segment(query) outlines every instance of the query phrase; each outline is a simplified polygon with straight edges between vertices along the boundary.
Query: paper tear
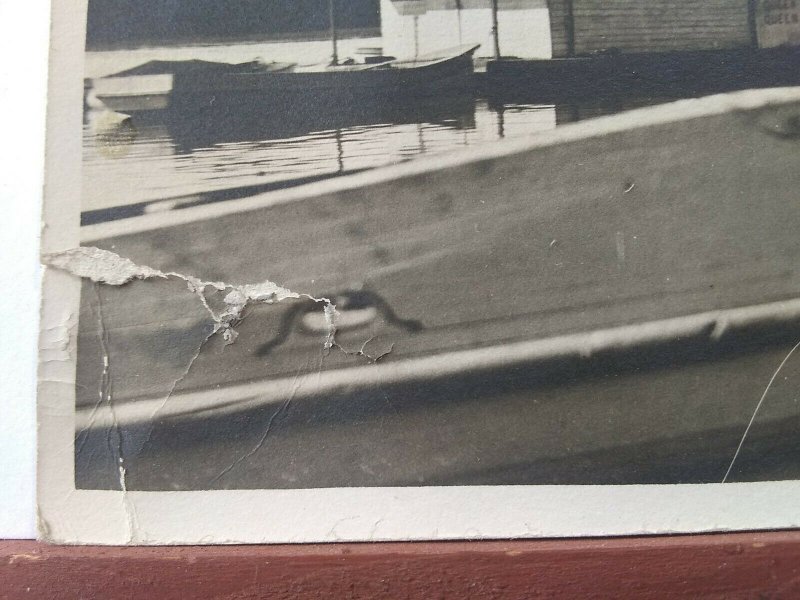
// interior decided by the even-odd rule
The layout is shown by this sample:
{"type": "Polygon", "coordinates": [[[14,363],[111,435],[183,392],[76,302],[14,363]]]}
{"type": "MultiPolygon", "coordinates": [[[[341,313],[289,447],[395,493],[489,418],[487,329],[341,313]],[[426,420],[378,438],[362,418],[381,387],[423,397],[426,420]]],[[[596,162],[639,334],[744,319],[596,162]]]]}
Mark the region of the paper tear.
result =
{"type": "Polygon", "coordinates": [[[88,278],[96,282],[112,285],[122,285],[135,279],[145,279],[157,277],[166,279],[167,275],[155,269],[149,267],[136,265],[135,263],[112,252],[93,247],[80,247],[53,254],[45,255],[43,262],[49,266],[61,269],[83,278],[88,278]]]}
{"type": "Polygon", "coordinates": [[[37,529],[39,533],[39,538],[44,541],[51,542],[57,542],[52,533],[52,528],[46,517],[44,516],[41,504],[37,502],[36,507],[36,514],[35,514],[37,529]]]}
{"type": "MultiPolygon", "coordinates": [[[[235,468],[240,464],[255,454],[264,446],[276,420],[280,415],[286,412],[294,396],[294,394],[287,397],[286,399],[268,419],[266,427],[256,445],[247,452],[236,459],[213,478],[209,483],[209,487],[213,486],[235,468]]],[[[295,386],[295,393],[297,388],[295,386]]]]}
{"type": "Polygon", "coordinates": [[[135,506],[129,497],[127,485],[127,472],[124,464],[122,455],[120,454],[118,467],[119,473],[119,479],[122,493],[121,498],[122,506],[127,518],[128,539],[127,544],[131,545],[137,542],[137,537],[139,529],[138,522],[138,518],[135,506]]]}
{"type": "Polygon", "coordinates": [[[754,410],[740,440],[736,450],[722,479],[721,483],[727,483],[729,477],[732,471],[738,457],[743,447],[744,443],[769,392],[778,375],[792,356],[800,347],[800,341],[791,348],[791,349],[776,369],[769,381],[754,410]]]}
{"type": "Polygon", "coordinates": [[[214,281],[206,281],[194,276],[173,272],[166,272],[136,263],[113,252],[94,247],[79,247],[56,253],[44,255],[42,262],[46,265],[98,283],[117,286],[123,285],[135,280],[178,278],[185,281],[190,291],[197,296],[215,323],[211,336],[220,333],[227,343],[232,343],[238,335],[234,328],[240,321],[244,310],[251,302],[271,304],[287,299],[307,298],[323,304],[328,333],[323,346],[327,350],[335,345],[337,310],[329,298],[317,298],[305,293],[297,293],[268,280],[260,283],[237,285],[214,281]],[[225,307],[220,313],[212,309],[204,295],[207,287],[221,292],[228,291],[223,300],[225,307]]]}
{"type": "MultiPolygon", "coordinates": [[[[113,252],[94,247],[80,247],[44,256],[42,262],[46,265],[99,284],[121,286],[137,280],[178,278],[185,282],[190,293],[197,297],[214,322],[213,330],[203,341],[181,377],[175,381],[160,406],[151,416],[151,421],[155,419],[157,413],[170,399],[178,384],[187,375],[206,342],[216,334],[222,335],[226,343],[233,343],[238,335],[235,329],[249,303],[273,304],[288,299],[307,298],[318,303],[323,303],[324,319],[327,331],[323,344],[324,351],[336,348],[348,355],[363,357],[373,364],[391,352],[392,348],[377,357],[370,356],[364,351],[371,338],[367,340],[358,352],[350,352],[341,347],[336,341],[338,311],[329,298],[318,298],[305,293],[295,292],[268,280],[260,283],[237,285],[215,281],[207,281],[194,276],[173,272],[166,272],[144,265],[140,265],[113,252]],[[222,309],[213,309],[205,293],[209,289],[219,292],[225,292],[222,309]]],[[[128,543],[136,542],[139,529],[136,508],[128,494],[127,473],[121,438],[117,438],[118,473],[122,507],[127,518],[128,543]]],[[[111,394],[109,378],[110,368],[108,354],[104,350],[103,376],[101,380],[98,400],[95,411],[105,402],[112,415],[113,429],[120,436],[111,394]]],[[[288,406],[289,398],[270,420],[259,444],[216,477],[215,481],[223,477],[226,473],[259,449],[269,435],[274,419],[288,406]]],[[[100,331],[105,330],[101,315],[100,331]]]]}
{"type": "Polygon", "coordinates": [[[394,343],[390,345],[389,349],[378,355],[371,355],[366,352],[366,348],[368,344],[373,341],[374,337],[371,337],[363,342],[359,350],[347,350],[338,343],[334,341],[332,345],[348,356],[355,356],[362,357],[374,365],[383,358],[393,352],[394,348],[394,343]]]}
{"type": "Polygon", "coordinates": [[[335,307],[336,306],[329,302],[324,306],[324,313],[325,321],[328,331],[324,347],[327,350],[331,348],[335,345],[335,335],[337,330],[336,321],[338,314],[335,307]]]}
{"type": "Polygon", "coordinates": [[[70,347],[71,332],[76,323],[72,321],[72,314],[66,313],[63,318],[61,323],[50,327],[43,328],[40,337],[40,360],[43,362],[66,362],[71,358],[70,347]]]}

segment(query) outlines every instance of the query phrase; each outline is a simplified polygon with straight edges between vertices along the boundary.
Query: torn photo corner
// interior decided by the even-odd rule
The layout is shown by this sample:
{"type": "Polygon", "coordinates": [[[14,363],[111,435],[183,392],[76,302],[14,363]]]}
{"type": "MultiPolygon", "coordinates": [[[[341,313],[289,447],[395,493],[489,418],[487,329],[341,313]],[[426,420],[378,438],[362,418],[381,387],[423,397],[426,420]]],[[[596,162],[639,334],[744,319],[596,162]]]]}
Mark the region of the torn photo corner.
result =
{"type": "Polygon", "coordinates": [[[319,1],[317,9],[298,15],[290,2],[252,2],[225,13],[162,0],[131,0],[124,22],[105,2],[54,4],[42,261],[45,267],[39,369],[39,529],[43,541],[72,544],[213,544],[598,536],[788,528],[800,526],[800,52],[800,11],[780,3],[715,0],[688,10],[680,0],[649,2],[478,2],[470,8],[388,0],[319,1]]]}

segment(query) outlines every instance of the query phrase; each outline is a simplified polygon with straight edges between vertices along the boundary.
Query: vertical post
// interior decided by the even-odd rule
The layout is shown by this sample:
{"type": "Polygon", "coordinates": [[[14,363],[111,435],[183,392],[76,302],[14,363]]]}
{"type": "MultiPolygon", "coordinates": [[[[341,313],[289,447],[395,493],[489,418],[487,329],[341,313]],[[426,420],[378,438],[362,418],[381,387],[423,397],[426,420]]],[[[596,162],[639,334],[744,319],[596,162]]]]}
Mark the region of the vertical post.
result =
{"type": "Polygon", "coordinates": [[[573,4],[573,0],[565,0],[566,15],[565,16],[565,30],[567,50],[567,56],[574,57],[576,52],[575,22],[573,4]]]}
{"type": "Polygon", "coordinates": [[[343,174],[344,170],[344,153],[342,131],[341,129],[335,129],[335,138],[337,154],[337,158],[338,172],[343,174]]]}
{"type": "Polygon", "coordinates": [[[494,55],[496,59],[499,59],[501,55],[500,51],[499,38],[498,13],[498,0],[492,0],[492,31],[494,42],[494,55]]]}
{"type": "Polygon", "coordinates": [[[759,46],[757,17],[758,13],[758,0],[748,0],[748,22],[750,35],[751,47],[757,49],[759,46]]]}
{"type": "Polygon", "coordinates": [[[497,124],[498,138],[501,139],[505,138],[505,124],[504,117],[505,107],[501,102],[497,109],[497,124]]]}
{"type": "Polygon", "coordinates": [[[417,60],[419,56],[419,43],[418,20],[418,15],[413,15],[414,31],[414,59],[417,60]]]}
{"type": "Polygon", "coordinates": [[[456,0],[456,7],[458,23],[458,41],[459,45],[463,44],[462,25],[462,0],[456,0]]]}
{"type": "Polygon", "coordinates": [[[337,36],[335,6],[335,0],[328,0],[329,8],[330,34],[333,48],[333,52],[331,65],[334,66],[338,65],[339,60],[338,59],[337,36]]]}

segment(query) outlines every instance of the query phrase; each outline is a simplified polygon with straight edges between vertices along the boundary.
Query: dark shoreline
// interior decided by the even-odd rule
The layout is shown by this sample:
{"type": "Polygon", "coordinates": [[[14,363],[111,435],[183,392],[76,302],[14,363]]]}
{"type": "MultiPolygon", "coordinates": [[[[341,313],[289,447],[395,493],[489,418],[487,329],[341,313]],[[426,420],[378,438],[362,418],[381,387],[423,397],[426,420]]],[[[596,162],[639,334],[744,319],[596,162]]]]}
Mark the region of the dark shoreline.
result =
{"type": "MultiPolygon", "coordinates": [[[[257,36],[222,36],[205,38],[202,42],[189,38],[177,38],[169,40],[156,39],[138,40],[136,44],[125,43],[113,44],[87,44],[86,52],[98,52],[132,50],[167,47],[202,47],[222,45],[288,42],[304,42],[323,41],[329,39],[329,31],[319,31],[279,34],[272,34],[257,36]]],[[[339,30],[340,39],[355,39],[381,37],[381,28],[356,28],[339,30]]]]}

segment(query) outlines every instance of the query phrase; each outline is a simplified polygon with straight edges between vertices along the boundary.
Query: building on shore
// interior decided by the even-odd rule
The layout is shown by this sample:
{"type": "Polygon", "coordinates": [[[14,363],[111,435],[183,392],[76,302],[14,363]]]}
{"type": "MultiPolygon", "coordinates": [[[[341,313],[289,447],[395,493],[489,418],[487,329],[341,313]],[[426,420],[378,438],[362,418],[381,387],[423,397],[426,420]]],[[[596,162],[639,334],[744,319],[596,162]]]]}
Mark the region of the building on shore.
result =
{"type": "MultiPolygon", "coordinates": [[[[497,8],[498,44],[502,56],[541,59],[588,55],[605,52],[635,53],[725,49],[800,43],[800,0],[332,0],[341,37],[372,37],[381,34],[384,54],[407,59],[463,44],[481,44],[477,57],[492,57],[495,53],[493,6],[497,8]]],[[[288,39],[321,39],[329,36],[329,0],[88,0],[87,48],[92,50],[288,39]]]]}
{"type": "Polygon", "coordinates": [[[503,56],[536,59],[589,55],[608,52],[636,53],[723,50],[800,42],[800,0],[381,0],[381,28],[385,53],[402,57],[411,57],[461,44],[482,44],[477,56],[493,56],[494,50],[492,6],[496,3],[500,51],[503,56]]]}
{"type": "Polygon", "coordinates": [[[755,2],[751,0],[619,0],[604,1],[593,0],[549,0],[551,32],[554,58],[614,51],[629,53],[728,49],[755,45],[755,2]]]}
{"type": "MultiPolygon", "coordinates": [[[[494,55],[492,0],[381,0],[381,30],[384,47],[384,53],[402,58],[409,58],[464,44],[482,44],[475,56],[490,57],[494,55]]],[[[498,7],[499,44],[503,55],[530,58],[550,58],[552,50],[550,20],[547,0],[496,0],[498,7]]]]}

